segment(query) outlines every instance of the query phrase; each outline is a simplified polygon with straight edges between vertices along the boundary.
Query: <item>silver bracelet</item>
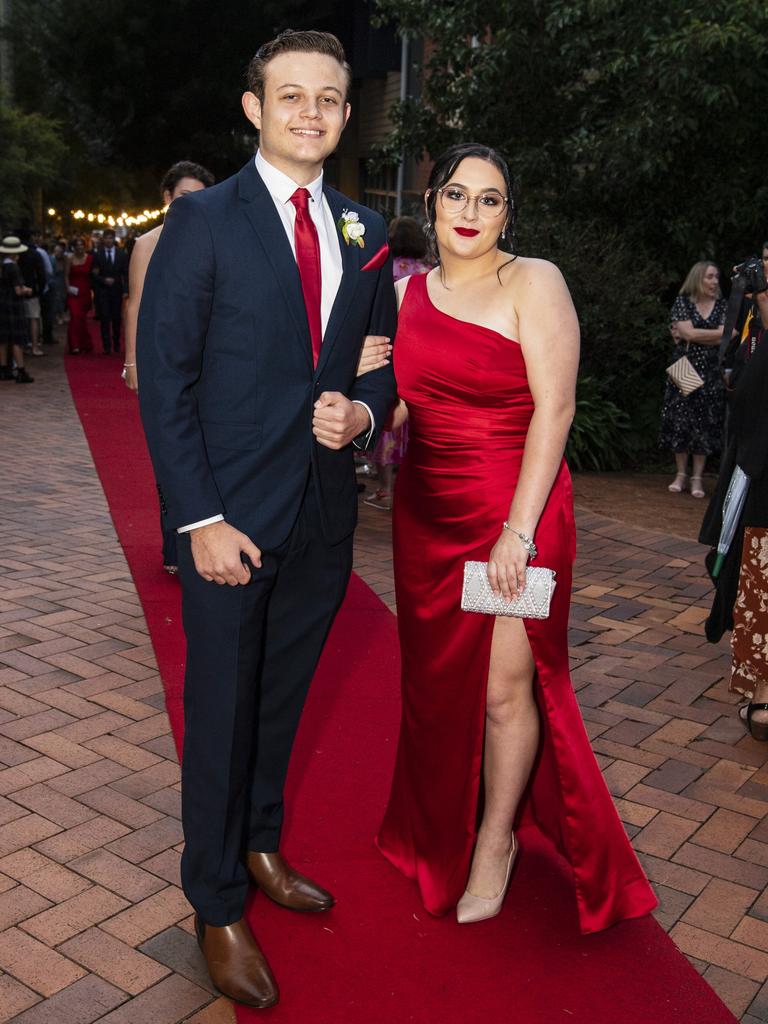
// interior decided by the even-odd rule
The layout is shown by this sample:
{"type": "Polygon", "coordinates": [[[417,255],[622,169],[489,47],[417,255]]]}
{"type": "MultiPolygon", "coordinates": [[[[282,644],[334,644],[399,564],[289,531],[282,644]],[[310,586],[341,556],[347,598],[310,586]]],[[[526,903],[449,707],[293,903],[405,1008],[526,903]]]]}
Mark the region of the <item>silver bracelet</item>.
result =
{"type": "Polygon", "coordinates": [[[514,533],[521,541],[528,554],[529,558],[532,560],[536,558],[538,553],[537,548],[532,538],[511,526],[506,520],[502,525],[504,529],[514,533]]]}
{"type": "Polygon", "coordinates": [[[123,367],[126,368],[131,368],[136,367],[137,364],[136,363],[130,364],[125,364],[124,362],[123,367]]]}

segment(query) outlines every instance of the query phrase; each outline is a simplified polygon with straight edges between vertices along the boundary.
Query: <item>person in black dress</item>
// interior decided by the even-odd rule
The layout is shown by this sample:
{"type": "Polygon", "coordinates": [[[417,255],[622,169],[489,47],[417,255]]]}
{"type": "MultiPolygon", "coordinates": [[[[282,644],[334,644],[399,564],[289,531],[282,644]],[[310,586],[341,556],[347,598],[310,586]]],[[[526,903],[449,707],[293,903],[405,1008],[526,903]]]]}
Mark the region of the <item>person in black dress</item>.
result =
{"type": "Polygon", "coordinates": [[[24,349],[29,339],[25,304],[25,299],[32,295],[32,290],[25,285],[17,265],[19,255],[28,250],[16,236],[6,236],[0,245],[0,381],[15,380],[18,384],[32,383],[33,379],[24,368],[24,349]],[[16,365],[15,378],[9,361],[11,351],[16,365]]]}
{"type": "MultiPolygon", "coordinates": [[[[729,691],[747,699],[740,709],[740,715],[754,738],[768,741],[768,437],[764,417],[768,402],[768,341],[764,324],[768,324],[768,291],[754,295],[739,344],[732,359],[727,360],[731,370],[727,394],[729,412],[728,445],[723,455],[717,487],[702,524],[699,540],[711,546],[706,565],[711,573],[721,532],[726,496],[736,465],[748,476],[749,484],[733,537],[715,583],[715,593],[711,612],[705,623],[705,634],[710,642],[717,643],[725,631],[732,631],[732,668],[729,691]]],[[[768,271],[768,242],[763,245],[763,267],[768,271]]]]}
{"type": "Polygon", "coordinates": [[[693,498],[705,497],[702,478],[707,456],[721,450],[724,413],[724,388],[718,365],[718,351],[727,305],[720,293],[718,268],[710,262],[703,261],[693,264],[671,309],[671,333],[677,344],[670,363],[686,355],[705,382],[703,386],[685,397],[671,380],[667,380],[661,419],[659,447],[671,450],[675,455],[676,475],[668,490],[676,494],[684,491],[688,482],[689,454],[692,458],[690,489],[693,498]]]}

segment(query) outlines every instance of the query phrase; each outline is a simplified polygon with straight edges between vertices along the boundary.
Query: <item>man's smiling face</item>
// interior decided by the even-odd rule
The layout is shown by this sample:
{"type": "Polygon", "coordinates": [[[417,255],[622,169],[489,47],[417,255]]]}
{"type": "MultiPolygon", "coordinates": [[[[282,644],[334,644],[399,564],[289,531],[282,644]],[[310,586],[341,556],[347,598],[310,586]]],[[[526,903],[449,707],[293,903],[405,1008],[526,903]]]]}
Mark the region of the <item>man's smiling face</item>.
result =
{"type": "Polygon", "coordinates": [[[266,160],[301,184],[305,184],[317,177],[325,160],[335,149],[350,112],[346,97],[348,84],[346,70],[332,57],[318,53],[288,52],[274,57],[265,68],[264,100],[249,92],[243,96],[245,114],[260,131],[259,149],[266,160]]]}

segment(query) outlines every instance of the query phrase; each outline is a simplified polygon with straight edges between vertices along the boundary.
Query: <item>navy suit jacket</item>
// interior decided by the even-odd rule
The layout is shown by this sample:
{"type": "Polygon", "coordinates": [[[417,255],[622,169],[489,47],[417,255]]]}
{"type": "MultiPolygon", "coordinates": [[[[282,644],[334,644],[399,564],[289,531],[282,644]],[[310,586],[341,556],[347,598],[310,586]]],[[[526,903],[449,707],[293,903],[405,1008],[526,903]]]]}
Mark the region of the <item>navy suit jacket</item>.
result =
{"type": "Polygon", "coordinates": [[[350,535],[357,521],[357,497],[352,445],[336,452],[316,443],[311,429],[314,403],[323,391],[335,391],[368,404],[379,428],[396,396],[392,364],[355,379],[362,339],[369,333],[394,337],[397,318],[391,259],[379,269],[361,270],[387,240],[384,218],[327,187],[323,190],[336,221],[344,209],[357,212],[366,228],[363,248],[340,241],[344,272],[324,336],[317,369],[313,367],[311,341],[297,264],[275,205],[252,160],[237,174],[213,187],[177,199],[171,206],[147,272],[139,314],[137,355],[141,412],[168,526],[175,528],[221,514],[262,548],[272,549],[289,536],[311,472],[318,498],[324,536],[333,544],[350,535]]]}
{"type": "Polygon", "coordinates": [[[128,268],[129,258],[124,249],[114,246],[114,261],[109,260],[104,249],[99,249],[94,253],[91,274],[92,284],[97,297],[108,292],[121,297],[128,292],[128,268]],[[105,283],[105,277],[114,279],[114,284],[110,286],[105,283]]]}

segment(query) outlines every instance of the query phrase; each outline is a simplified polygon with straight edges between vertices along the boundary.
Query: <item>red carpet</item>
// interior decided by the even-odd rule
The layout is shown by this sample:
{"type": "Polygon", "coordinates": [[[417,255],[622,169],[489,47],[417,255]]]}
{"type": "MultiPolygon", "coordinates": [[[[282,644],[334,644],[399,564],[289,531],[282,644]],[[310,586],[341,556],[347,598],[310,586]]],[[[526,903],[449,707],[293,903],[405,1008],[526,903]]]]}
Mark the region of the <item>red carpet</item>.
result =
{"type": "MultiPolygon", "coordinates": [[[[336,893],[339,905],[326,915],[292,915],[257,895],[249,915],[281,985],[282,1003],[272,1011],[237,1010],[238,1024],[269,1020],[287,1024],[552,1024],[571,1021],[581,1024],[733,1024],[735,1019],[652,919],[627,922],[598,935],[580,937],[570,883],[563,864],[526,834],[510,895],[500,917],[480,925],[459,927],[452,918],[433,919],[420,906],[413,886],[388,866],[371,842],[384,808],[398,725],[398,660],[394,617],[360,579],[354,576],[343,608],[335,624],[305,712],[293,759],[285,848],[295,863],[336,893]]],[[[179,734],[183,651],[177,583],[161,571],[157,500],[135,400],[121,384],[116,358],[82,357],[66,359],[71,389],[145,612],[167,693],[172,726],[179,734]]]]}

